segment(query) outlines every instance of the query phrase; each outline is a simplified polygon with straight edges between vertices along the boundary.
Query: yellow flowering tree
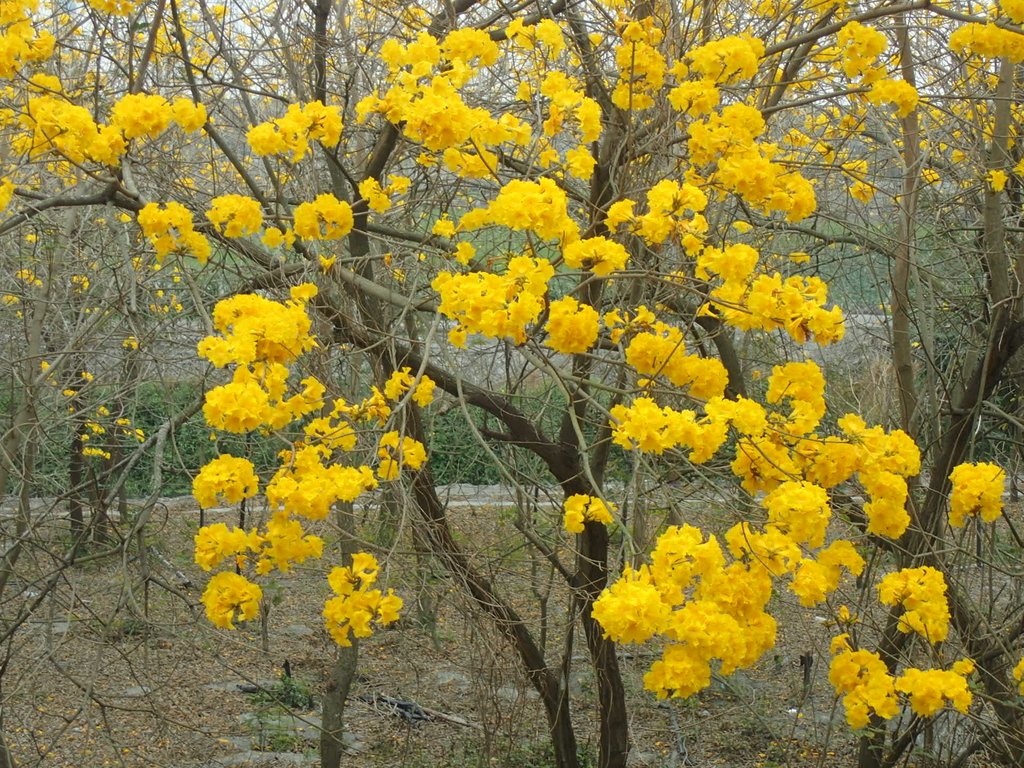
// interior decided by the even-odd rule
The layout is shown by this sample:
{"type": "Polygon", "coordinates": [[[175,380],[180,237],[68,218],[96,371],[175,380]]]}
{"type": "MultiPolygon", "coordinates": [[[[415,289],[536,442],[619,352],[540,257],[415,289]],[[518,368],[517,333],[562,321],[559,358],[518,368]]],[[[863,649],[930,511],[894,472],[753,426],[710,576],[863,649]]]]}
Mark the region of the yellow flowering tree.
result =
{"type": "MultiPolygon", "coordinates": [[[[1001,517],[1003,470],[972,455],[983,414],[1024,338],[1012,208],[1024,171],[1016,141],[1024,8],[1017,4],[787,2],[672,5],[603,0],[531,11],[480,0],[412,5],[231,3],[98,2],[68,12],[15,1],[1,14],[4,160],[0,233],[16,237],[64,212],[119,211],[111,227],[127,241],[120,264],[96,262],[92,284],[126,286],[91,303],[129,358],[138,350],[142,313],[185,317],[175,328],[222,377],[203,394],[202,417],[218,433],[287,436],[279,464],[264,468],[226,451],[196,470],[193,491],[201,507],[265,498],[270,515],[257,527],[206,525],[196,536],[195,563],[212,575],[202,598],[209,621],[226,630],[260,615],[262,577],[323,556],[323,542],[305,528],[387,484],[406,492],[419,537],[506,640],[540,697],[559,768],[580,764],[568,681],[577,631],[596,674],[598,765],[621,768],[630,750],[629,715],[616,644],[643,643],[657,649],[643,685],[661,698],[696,696],[717,675],[752,666],[777,642],[773,595],[829,611],[843,629],[833,641],[829,677],[852,728],[863,729],[861,768],[896,764],[927,718],[951,708],[994,728],[996,756],[1011,765],[1024,754],[1016,701],[1021,637],[1009,620],[990,631],[956,575],[958,531],[970,517],[990,524],[1001,517]],[[544,645],[503,585],[493,583],[459,539],[435,485],[424,412],[437,392],[489,420],[480,449],[533,457],[561,498],[554,525],[522,524],[518,533],[572,594],[560,651],[544,645]],[[876,417],[830,408],[825,373],[810,348],[840,348],[849,320],[829,296],[828,263],[844,246],[887,259],[884,290],[897,412],[876,417]],[[729,525],[704,530],[684,520],[646,537],[623,514],[670,465],[699,469],[743,497],[729,525]],[[317,349],[370,381],[344,393],[300,368],[317,349]],[[865,611],[885,615],[876,643],[836,596],[852,576],[866,583],[865,611]],[[555,406],[540,417],[523,405],[526,383],[542,379],[555,406]],[[507,361],[504,373],[467,371],[460,359],[497,349],[507,361]],[[890,746],[882,728],[903,706],[917,717],[890,746]],[[633,473],[625,487],[612,483],[612,452],[630,456],[633,473]],[[962,219],[976,221],[970,236],[929,223],[962,219]],[[937,313],[937,292],[968,307],[937,313]]],[[[324,627],[344,651],[342,694],[354,675],[355,641],[398,619],[401,599],[378,585],[381,564],[372,553],[349,550],[325,580],[324,627]]],[[[24,248],[9,276],[4,311],[42,314],[58,271],[24,248]]],[[[31,396],[68,364],[42,370],[42,323],[35,319],[22,375],[31,396]]],[[[325,724],[323,765],[340,760],[340,705],[325,724]]],[[[33,435],[19,417],[12,437],[27,447],[33,435]]]]}

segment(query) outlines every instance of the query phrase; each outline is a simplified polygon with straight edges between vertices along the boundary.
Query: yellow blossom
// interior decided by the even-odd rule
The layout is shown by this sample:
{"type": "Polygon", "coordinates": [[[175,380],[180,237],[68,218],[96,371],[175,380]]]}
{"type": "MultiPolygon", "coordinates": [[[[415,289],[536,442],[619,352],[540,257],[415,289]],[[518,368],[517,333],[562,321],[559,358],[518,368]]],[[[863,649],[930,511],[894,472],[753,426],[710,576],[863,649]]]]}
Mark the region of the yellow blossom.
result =
{"type": "Polygon", "coordinates": [[[307,240],[329,240],[340,239],[349,233],[353,226],[354,220],[351,208],[348,203],[339,200],[330,193],[319,195],[314,201],[301,203],[294,211],[294,233],[307,240]]]}
{"type": "Polygon", "coordinates": [[[259,586],[250,582],[243,576],[230,572],[220,572],[211,578],[202,597],[202,601],[205,605],[207,618],[216,626],[227,629],[234,629],[234,621],[238,620],[245,621],[253,619],[258,615],[262,592],[259,586]]]}
{"type": "Polygon", "coordinates": [[[564,528],[571,533],[582,533],[584,529],[584,523],[590,521],[610,525],[613,521],[611,512],[615,510],[615,505],[606,505],[604,501],[599,498],[582,494],[575,494],[568,497],[564,503],[564,528]]]}
{"type": "Polygon", "coordinates": [[[928,566],[917,568],[907,568],[887,575],[878,585],[879,599],[884,605],[901,606],[904,610],[899,622],[900,631],[906,633],[915,632],[933,644],[945,640],[948,633],[950,616],[946,596],[946,583],[942,573],[928,566]]]}
{"type": "Polygon", "coordinates": [[[582,305],[573,298],[567,297],[551,302],[549,306],[549,318],[545,327],[548,332],[548,338],[543,343],[562,354],[577,354],[587,351],[596,342],[599,331],[599,316],[596,310],[588,305],[582,305]]]}
{"type": "Polygon", "coordinates": [[[974,464],[961,464],[954,468],[950,476],[952,487],[950,498],[950,524],[956,527],[962,527],[967,517],[979,515],[984,522],[994,522],[1002,513],[1003,503],[1002,499],[1006,476],[1002,468],[995,464],[982,462],[974,464]]]}
{"type": "Polygon", "coordinates": [[[371,637],[373,630],[373,624],[386,625],[398,620],[403,601],[390,588],[386,594],[371,588],[378,578],[379,566],[372,554],[360,552],[352,555],[352,565],[344,567],[335,567],[328,576],[328,582],[335,596],[326,601],[323,613],[326,628],[338,645],[344,647],[351,646],[351,637],[362,638],[371,637]]]}

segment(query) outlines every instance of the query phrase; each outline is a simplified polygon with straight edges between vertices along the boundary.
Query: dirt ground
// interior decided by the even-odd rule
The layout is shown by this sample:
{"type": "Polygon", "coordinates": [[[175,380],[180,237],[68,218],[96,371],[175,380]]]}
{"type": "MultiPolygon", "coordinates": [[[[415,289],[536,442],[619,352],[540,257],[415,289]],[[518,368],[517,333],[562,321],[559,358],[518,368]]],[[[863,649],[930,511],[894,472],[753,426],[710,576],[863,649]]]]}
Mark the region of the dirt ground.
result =
{"type": "MultiPolygon", "coordinates": [[[[90,559],[65,572],[14,636],[2,681],[3,720],[18,766],[213,768],[217,766],[316,765],[317,711],[298,704],[293,719],[251,691],[280,685],[286,661],[296,688],[307,687],[316,700],[335,651],[320,618],[335,533],[325,524],[318,530],[329,541],[324,561],[279,577],[267,590],[272,602],[264,636],[257,621],[232,632],[214,629],[203,617],[199,599],[206,577],[190,558],[199,513],[182,500],[161,506],[144,533],[147,561],[115,555],[90,559]]],[[[400,524],[391,549],[380,556],[390,565],[385,577],[405,600],[403,620],[360,644],[359,677],[347,709],[348,765],[363,767],[494,766],[537,768],[553,764],[547,749],[543,711],[503,640],[474,611],[436,561],[418,561],[400,524]],[[390,699],[414,703],[433,717],[410,721],[384,705],[390,699]]],[[[656,656],[650,648],[622,647],[622,662],[629,703],[633,766],[722,766],[732,768],[852,765],[853,738],[827,682],[828,640],[836,629],[783,591],[771,603],[780,626],[778,647],[752,669],[736,673],[689,700],[660,702],[642,689],[642,675],[656,656]]],[[[479,567],[493,577],[507,597],[541,629],[537,599],[548,584],[520,544],[508,540],[509,525],[495,525],[507,509],[467,504],[455,507],[452,519],[479,567]]],[[[596,764],[595,687],[582,651],[577,652],[571,683],[575,723],[584,765],[596,764]]],[[[560,657],[567,594],[555,586],[547,596],[547,651],[551,659],[560,657]]],[[[237,523],[235,511],[207,515],[207,522],[237,523]]],[[[19,601],[31,604],[32,585],[26,575],[19,601]]]]}

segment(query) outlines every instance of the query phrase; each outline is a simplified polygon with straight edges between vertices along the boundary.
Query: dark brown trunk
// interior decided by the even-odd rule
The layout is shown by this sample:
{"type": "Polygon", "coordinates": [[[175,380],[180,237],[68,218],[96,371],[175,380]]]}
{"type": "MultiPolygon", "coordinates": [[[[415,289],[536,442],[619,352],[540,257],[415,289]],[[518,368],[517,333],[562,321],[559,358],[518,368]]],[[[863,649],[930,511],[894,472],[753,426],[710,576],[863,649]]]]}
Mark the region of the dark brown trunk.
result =
{"type": "Polygon", "coordinates": [[[80,544],[84,541],[85,527],[82,498],[86,488],[84,456],[82,452],[84,447],[83,437],[86,429],[85,424],[76,419],[70,450],[68,470],[69,474],[69,514],[72,538],[76,543],[80,544]]]}
{"type": "Polygon", "coordinates": [[[603,636],[603,630],[592,616],[593,604],[607,584],[608,532],[603,524],[590,522],[579,537],[580,547],[577,565],[580,582],[578,586],[579,602],[582,608],[580,616],[595,675],[598,692],[600,725],[598,768],[625,768],[629,748],[628,725],[623,686],[614,643],[603,636]]]}
{"type": "MultiPolygon", "coordinates": [[[[448,570],[466,589],[480,610],[486,613],[511,643],[545,709],[557,768],[578,768],[577,744],[570,717],[569,696],[562,682],[549,666],[521,617],[497,595],[491,583],[473,568],[452,534],[443,506],[436,493],[429,469],[425,468],[416,474],[413,480],[413,489],[419,511],[434,552],[448,570]]],[[[419,420],[414,416],[408,425],[410,436],[420,440],[419,420]]]]}

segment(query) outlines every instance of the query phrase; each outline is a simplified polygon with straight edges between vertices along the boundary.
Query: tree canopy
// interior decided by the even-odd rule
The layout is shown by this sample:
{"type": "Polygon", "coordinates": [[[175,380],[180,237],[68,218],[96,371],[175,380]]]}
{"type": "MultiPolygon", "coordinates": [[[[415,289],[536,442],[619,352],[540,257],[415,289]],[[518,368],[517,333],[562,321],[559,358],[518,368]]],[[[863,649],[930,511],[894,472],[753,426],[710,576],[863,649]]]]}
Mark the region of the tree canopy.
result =
{"type": "MultiPolygon", "coordinates": [[[[261,578],[319,557],[338,557],[323,615],[332,638],[355,654],[353,641],[399,619],[403,600],[380,577],[385,547],[358,547],[352,504],[375,492],[404,495],[417,537],[507,640],[543,702],[559,767],[579,764],[566,675],[573,653],[545,648],[506,590],[486,577],[454,533],[435,484],[430,428],[442,407],[464,419],[473,450],[486,453],[506,483],[550,492],[560,507],[552,522],[519,517],[513,530],[572,591],[562,636],[581,630],[598,685],[600,766],[625,766],[630,736],[617,644],[650,642],[660,655],[643,680],[653,696],[687,697],[761,658],[777,641],[771,597],[784,590],[836,622],[829,677],[852,728],[862,730],[861,766],[896,764],[927,719],[950,707],[972,721],[995,758],[1020,764],[1021,623],[1011,604],[979,605],[957,566],[972,555],[961,532],[966,522],[1001,520],[1008,442],[994,432],[1019,429],[1014,360],[1022,335],[1020,217],[1024,156],[1018,143],[1024,2],[686,2],[422,3],[94,0],[82,5],[5,1],[1,12],[3,311],[10,414],[3,453],[3,490],[27,497],[50,420],[74,436],[66,497],[74,504],[95,476],[107,507],[147,455],[150,501],[160,493],[165,444],[181,420],[147,434],[132,421],[132,392],[152,379],[210,378],[199,408],[216,441],[210,462],[190,468],[202,508],[265,499],[269,514],[255,526],[206,525],[196,536],[195,563],[212,574],[202,599],[208,619],[224,629],[261,616],[261,578]],[[720,530],[703,530],[675,514],[662,529],[644,506],[645,488],[696,477],[727,507],[720,530]],[[302,523],[336,514],[346,537],[335,556],[302,523]],[[867,389],[858,357],[869,347],[885,371],[881,387],[867,389]],[[893,739],[881,727],[904,707],[917,717],[893,739]],[[867,586],[852,608],[842,596],[854,577],[867,586]],[[271,447],[257,460],[247,434],[271,447]],[[889,390],[894,407],[873,407],[889,390]]],[[[16,568],[23,537],[3,555],[0,591],[16,568]]],[[[91,532],[79,525],[67,564],[91,532]]],[[[19,531],[31,529],[31,507],[22,503],[19,531]]]]}

